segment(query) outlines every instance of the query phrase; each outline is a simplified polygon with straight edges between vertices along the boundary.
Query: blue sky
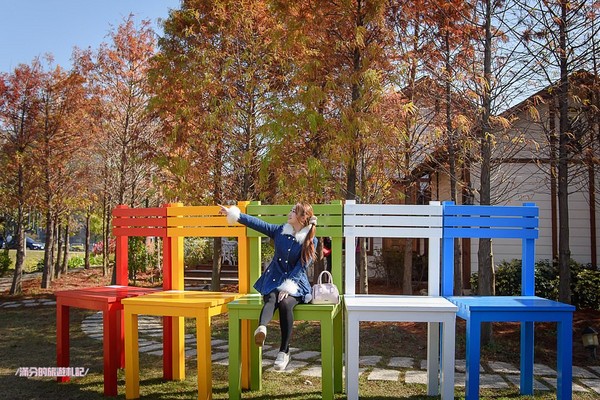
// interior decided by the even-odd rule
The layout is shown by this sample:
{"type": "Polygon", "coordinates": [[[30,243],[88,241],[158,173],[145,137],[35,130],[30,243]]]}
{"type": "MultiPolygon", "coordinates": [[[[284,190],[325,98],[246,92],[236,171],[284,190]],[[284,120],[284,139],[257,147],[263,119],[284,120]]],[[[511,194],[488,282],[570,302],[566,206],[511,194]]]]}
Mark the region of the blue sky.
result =
{"type": "Polygon", "coordinates": [[[157,30],[157,20],[167,18],[169,9],[179,8],[180,0],[0,0],[0,72],[11,72],[20,63],[29,64],[37,56],[43,57],[44,53],[52,53],[55,63],[69,69],[71,65],[70,59],[73,47],[97,49],[100,43],[109,41],[107,35],[111,28],[119,25],[132,12],[136,22],[146,19],[150,20],[157,30]]]}

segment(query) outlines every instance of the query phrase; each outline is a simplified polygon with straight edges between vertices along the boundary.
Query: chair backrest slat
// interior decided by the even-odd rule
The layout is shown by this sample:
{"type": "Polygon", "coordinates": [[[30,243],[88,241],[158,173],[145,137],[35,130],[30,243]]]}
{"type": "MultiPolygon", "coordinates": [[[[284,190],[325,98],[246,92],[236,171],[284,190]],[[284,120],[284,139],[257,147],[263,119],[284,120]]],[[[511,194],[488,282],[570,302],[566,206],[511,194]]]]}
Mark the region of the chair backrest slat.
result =
{"type": "Polygon", "coordinates": [[[534,272],[535,256],[535,241],[538,237],[539,209],[532,203],[525,203],[521,206],[492,206],[470,205],[456,205],[452,202],[443,202],[444,225],[443,232],[442,283],[442,294],[446,296],[453,295],[454,263],[454,238],[474,238],[479,239],[486,238],[517,239],[522,241],[522,295],[530,296],[535,294],[534,272]]]}
{"type": "MultiPolygon", "coordinates": [[[[116,284],[125,286],[128,285],[128,238],[132,236],[147,237],[159,237],[166,238],[167,234],[166,226],[167,224],[167,206],[163,207],[141,208],[130,208],[125,205],[119,205],[112,210],[112,232],[115,237],[115,241],[116,247],[115,252],[116,284]]],[[[170,270],[168,263],[163,267],[170,270]]]]}
{"type": "MultiPolygon", "coordinates": [[[[172,269],[172,290],[184,290],[184,237],[237,237],[238,263],[238,271],[239,293],[248,293],[249,287],[248,252],[246,232],[245,227],[240,224],[229,225],[226,216],[219,214],[220,206],[181,206],[167,208],[167,235],[172,241],[171,249],[172,269]]],[[[242,212],[246,212],[246,206],[248,202],[238,202],[238,206],[242,212]]]]}
{"type": "Polygon", "coordinates": [[[344,206],[344,234],[346,246],[346,273],[345,288],[346,294],[355,294],[355,264],[356,260],[355,247],[355,239],[360,237],[397,238],[424,238],[429,239],[428,270],[429,274],[428,293],[433,296],[439,295],[440,269],[440,240],[442,236],[442,208],[439,202],[432,202],[428,205],[396,205],[374,204],[357,204],[349,199],[344,206]]]}
{"type": "MultiPolygon", "coordinates": [[[[342,292],[342,246],[343,226],[342,217],[343,211],[341,201],[335,201],[328,204],[312,204],[313,210],[318,219],[318,223],[316,233],[316,237],[331,237],[331,271],[334,282],[342,292]]],[[[247,207],[247,214],[258,217],[266,222],[274,224],[283,224],[287,222],[287,216],[294,204],[280,205],[263,205],[258,202],[252,202],[247,207]]],[[[264,235],[250,228],[246,228],[249,240],[250,254],[250,283],[252,284],[257,280],[261,273],[261,245],[260,240],[264,235]]]]}

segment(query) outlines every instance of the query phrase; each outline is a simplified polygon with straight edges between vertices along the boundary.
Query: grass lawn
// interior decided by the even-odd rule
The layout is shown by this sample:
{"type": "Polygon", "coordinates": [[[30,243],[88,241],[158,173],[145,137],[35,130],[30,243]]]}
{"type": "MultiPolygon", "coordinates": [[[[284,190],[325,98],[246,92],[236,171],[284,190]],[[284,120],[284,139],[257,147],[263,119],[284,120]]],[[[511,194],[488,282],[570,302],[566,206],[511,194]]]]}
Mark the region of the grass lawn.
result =
{"type": "MultiPolygon", "coordinates": [[[[24,264],[24,272],[27,273],[35,272],[37,268],[39,262],[44,259],[44,250],[34,250],[26,249],[24,264]]],[[[9,252],[9,256],[12,260],[11,267],[7,273],[7,274],[11,274],[10,271],[14,270],[16,259],[16,250],[11,249],[9,252]]],[[[86,252],[69,251],[69,259],[76,257],[84,257],[86,252]]]]}
{"type": "MultiPolygon", "coordinates": [[[[103,395],[103,363],[101,342],[86,335],[81,329],[81,322],[96,311],[71,308],[71,366],[89,368],[88,376],[80,378],[72,378],[71,382],[58,384],[53,378],[28,378],[15,376],[19,367],[54,367],[56,363],[56,308],[51,306],[2,308],[0,314],[0,386],[4,399],[107,399],[103,395]]],[[[381,367],[393,356],[412,357],[418,361],[426,358],[426,324],[394,323],[362,323],[361,328],[361,355],[381,355],[381,367]]],[[[186,379],[181,382],[162,381],[162,357],[140,352],[140,394],[143,399],[197,399],[196,357],[186,358],[186,379]]],[[[319,378],[302,376],[298,373],[278,373],[265,370],[263,374],[263,390],[256,392],[243,392],[243,399],[286,399],[305,400],[321,398],[321,382],[319,378]]],[[[367,381],[368,373],[373,367],[367,367],[359,379],[361,399],[428,399],[425,385],[404,383],[405,369],[399,368],[400,376],[397,381],[367,381]]],[[[494,327],[496,343],[482,349],[482,360],[505,361],[518,367],[518,324],[501,324],[494,327]]],[[[535,361],[555,368],[555,329],[546,325],[536,328],[536,342],[535,361]]],[[[320,328],[318,323],[297,321],[291,346],[304,350],[320,350],[320,328]]],[[[577,333],[585,324],[598,322],[598,313],[578,315],[574,329],[574,363],[580,366],[600,365],[600,361],[587,360],[577,333]]],[[[514,399],[521,398],[547,400],[556,398],[553,392],[537,392],[533,397],[520,397],[516,387],[504,390],[481,390],[481,399],[514,399]]],[[[213,399],[228,399],[228,371],[226,366],[213,363],[213,399]]],[[[213,318],[212,335],[214,339],[228,339],[228,320],[225,314],[213,318]]],[[[61,279],[74,279],[78,273],[84,274],[84,281],[96,286],[104,281],[96,276],[101,270],[73,272],[61,279]]],[[[457,359],[464,359],[464,321],[457,320],[457,359]]],[[[266,344],[276,345],[279,339],[277,323],[271,323],[266,344]]],[[[35,290],[18,298],[37,297],[53,298],[52,292],[35,290]]],[[[572,397],[576,400],[599,399],[600,395],[588,391],[584,394],[576,392],[572,397]]],[[[119,371],[119,399],[125,399],[124,371],[119,371]]],[[[186,320],[186,332],[194,334],[194,320],[186,320]]],[[[457,388],[457,398],[464,398],[464,389],[457,388]]],[[[2,294],[0,301],[11,301],[10,297],[2,294]]],[[[346,399],[345,394],[338,394],[335,399],[346,399]]],[[[60,286],[60,279],[53,285],[57,290],[60,286]]]]}
{"type": "MultiPolygon", "coordinates": [[[[94,312],[85,310],[71,309],[71,366],[89,368],[88,376],[81,378],[72,378],[71,382],[60,384],[49,378],[26,378],[15,376],[18,367],[55,367],[55,307],[36,307],[3,310],[0,322],[0,352],[2,356],[0,364],[0,385],[3,399],[103,399],[102,351],[101,342],[85,335],[79,327],[82,320],[94,312]]],[[[160,357],[140,353],[141,379],[140,387],[142,399],[196,399],[197,392],[195,358],[188,358],[186,362],[187,378],[181,382],[166,382],[162,380],[162,361],[160,357]]],[[[320,399],[321,379],[292,374],[284,374],[265,371],[263,375],[263,390],[259,392],[244,392],[243,399],[295,399],[299,400],[320,399]]],[[[403,370],[399,382],[367,381],[365,373],[360,378],[361,399],[427,399],[425,385],[408,385],[403,383],[403,370]]],[[[375,345],[382,332],[381,326],[373,329],[367,328],[363,331],[365,353],[372,354],[379,350],[384,358],[398,353],[391,353],[403,347],[397,337],[388,336],[389,347],[375,345]]],[[[305,349],[317,350],[319,341],[319,325],[299,321],[293,340],[293,345],[305,349]]],[[[228,375],[226,366],[213,364],[213,399],[227,399],[228,375]]],[[[483,391],[482,399],[510,399],[519,398],[517,389],[500,391],[483,391]]],[[[227,316],[214,317],[213,338],[227,339],[227,316]]],[[[119,371],[119,398],[124,398],[124,373],[119,371]]],[[[534,399],[554,399],[555,395],[540,391],[534,399]]],[[[574,394],[574,399],[583,400],[599,398],[589,394],[574,394]]],[[[413,350],[422,355],[424,341],[413,350]]],[[[191,320],[187,322],[187,330],[193,332],[193,324],[191,320]]],[[[344,399],[345,395],[339,394],[336,399],[344,399]]],[[[271,332],[276,332],[278,328],[274,324],[271,332]]],[[[275,335],[271,335],[270,339],[276,341],[275,335]]]]}

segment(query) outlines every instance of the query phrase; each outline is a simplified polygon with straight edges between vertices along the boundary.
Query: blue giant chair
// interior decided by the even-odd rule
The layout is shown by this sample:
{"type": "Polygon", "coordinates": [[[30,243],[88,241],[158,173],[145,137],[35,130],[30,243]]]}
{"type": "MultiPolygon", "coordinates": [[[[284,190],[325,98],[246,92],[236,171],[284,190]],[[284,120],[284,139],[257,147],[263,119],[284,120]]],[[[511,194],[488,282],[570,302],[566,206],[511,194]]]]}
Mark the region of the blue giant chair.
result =
{"type": "Polygon", "coordinates": [[[566,400],[572,398],[572,334],[573,306],[535,296],[534,268],[535,260],[535,240],[538,236],[538,208],[532,203],[526,203],[522,206],[498,206],[456,205],[452,202],[443,202],[443,213],[442,295],[458,307],[458,317],[466,320],[466,400],[478,399],[479,390],[480,339],[482,322],[521,322],[520,369],[520,391],[522,395],[533,395],[534,343],[534,322],[557,322],[557,399],[566,400]],[[454,258],[454,247],[453,242],[455,238],[487,238],[516,239],[522,241],[522,296],[453,296],[454,258]]]}

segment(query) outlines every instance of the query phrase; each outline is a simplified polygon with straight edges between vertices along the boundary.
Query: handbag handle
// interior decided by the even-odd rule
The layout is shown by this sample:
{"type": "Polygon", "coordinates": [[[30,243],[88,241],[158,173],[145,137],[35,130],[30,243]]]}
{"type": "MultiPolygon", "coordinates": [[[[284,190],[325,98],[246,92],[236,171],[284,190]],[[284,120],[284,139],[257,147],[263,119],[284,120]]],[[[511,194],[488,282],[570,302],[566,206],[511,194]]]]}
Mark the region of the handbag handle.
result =
{"type": "Polygon", "coordinates": [[[329,283],[333,283],[333,278],[330,272],[326,270],[325,270],[321,272],[318,277],[318,284],[322,284],[322,278],[324,274],[328,276],[329,282],[329,283]]]}

